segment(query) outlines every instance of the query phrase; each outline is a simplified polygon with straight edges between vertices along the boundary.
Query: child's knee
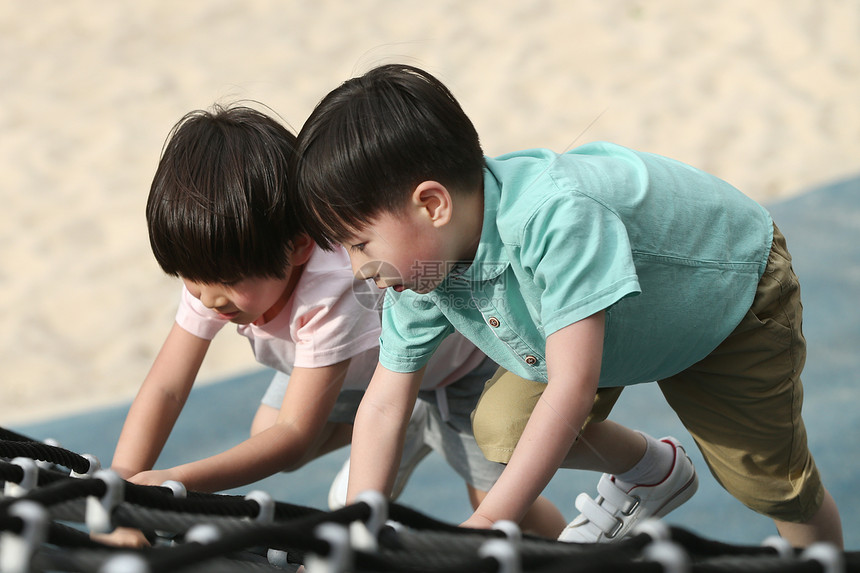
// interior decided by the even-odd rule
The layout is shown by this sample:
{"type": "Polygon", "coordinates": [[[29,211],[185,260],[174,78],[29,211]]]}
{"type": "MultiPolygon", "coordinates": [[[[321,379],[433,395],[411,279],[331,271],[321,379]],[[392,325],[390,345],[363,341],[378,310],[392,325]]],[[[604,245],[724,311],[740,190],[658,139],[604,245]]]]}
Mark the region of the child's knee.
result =
{"type": "Polygon", "coordinates": [[[495,376],[486,384],[484,390],[472,415],[473,432],[477,443],[487,459],[494,462],[507,463],[525,427],[537,401],[545,388],[545,384],[524,379],[500,368],[495,376]]]}
{"type": "Polygon", "coordinates": [[[252,422],[250,430],[250,434],[252,437],[271,427],[276,421],[279,414],[279,410],[270,406],[261,403],[252,422]]]}
{"type": "Polygon", "coordinates": [[[523,429],[512,433],[510,421],[500,416],[492,414],[490,409],[478,407],[473,414],[472,423],[474,436],[477,444],[486,458],[490,461],[502,463],[508,463],[523,429]]]}
{"type": "Polygon", "coordinates": [[[740,494],[735,494],[736,498],[748,507],[774,520],[795,523],[804,523],[810,520],[818,511],[824,501],[825,489],[819,483],[819,487],[808,487],[787,499],[763,499],[759,497],[740,494]]]}
{"type": "Polygon", "coordinates": [[[778,521],[797,523],[804,523],[813,517],[822,505],[825,495],[825,490],[818,470],[811,455],[807,455],[806,461],[798,467],[789,468],[785,471],[761,471],[761,468],[746,467],[744,471],[739,473],[736,469],[730,472],[722,471],[719,465],[715,466],[709,462],[712,472],[724,488],[739,501],[754,511],[778,521]]]}

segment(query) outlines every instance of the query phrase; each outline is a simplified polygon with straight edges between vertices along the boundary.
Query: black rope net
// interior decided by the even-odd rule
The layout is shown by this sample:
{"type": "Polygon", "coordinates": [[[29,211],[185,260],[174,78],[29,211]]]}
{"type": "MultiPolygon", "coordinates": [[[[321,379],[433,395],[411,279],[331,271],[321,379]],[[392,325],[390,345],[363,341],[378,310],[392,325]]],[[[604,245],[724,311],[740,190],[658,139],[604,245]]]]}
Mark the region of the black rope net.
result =
{"type": "Polygon", "coordinates": [[[466,573],[709,572],[860,572],[860,552],[844,552],[824,543],[797,551],[772,538],[757,546],[732,545],[702,538],[694,533],[656,521],[648,522],[624,539],[610,545],[565,543],[524,534],[509,523],[492,530],[465,529],[439,521],[402,505],[390,503],[371,493],[352,505],[332,512],[272,500],[265,492],[252,492],[246,497],[187,492],[177,483],[157,487],[132,485],[110,471],[99,469],[97,460],[0,428],[0,573],[26,573],[34,571],[118,573],[296,571],[302,566],[307,573],[364,572],[466,573]],[[139,548],[109,546],[90,534],[108,532],[119,526],[141,530],[151,545],[139,548]]]}

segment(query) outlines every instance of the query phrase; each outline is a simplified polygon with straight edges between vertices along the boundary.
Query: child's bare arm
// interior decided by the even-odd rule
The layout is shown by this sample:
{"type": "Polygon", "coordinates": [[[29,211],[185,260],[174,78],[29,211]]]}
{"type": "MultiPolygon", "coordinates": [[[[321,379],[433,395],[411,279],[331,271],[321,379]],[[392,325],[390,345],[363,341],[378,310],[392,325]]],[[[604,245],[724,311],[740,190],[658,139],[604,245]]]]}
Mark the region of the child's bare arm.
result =
{"type": "Polygon", "coordinates": [[[118,441],[111,467],[125,478],[152,467],[159,455],[186,400],[209,346],[211,342],[191,334],[174,323],[174,324],[131,406],[118,441]]]}
{"type": "Polygon", "coordinates": [[[424,369],[410,373],[397,373],[378,365],[356,415],[351,449],[349,481],[347,499],[351,501],[359,493],[369,490],[377,491],[388,497],[392,490],[402,452],[405,433],[423,377],[424,369]]]}
{"type": "Polygon", "coordinates": [[[143,472],[132,477],[132,482],[148,485],[158,485],[169,479],[182,482],[189,490],[212,492],[249,484],[284,470],[296,469],[314,457],[323,437],[323,430],[342,386],[350,361],[346,360],[330,366],[315,368],[295,368],[292,373],[277,420],[273,425],[230,449],[210,457],[164,470],[143,472]]]}
{"type": "Polygon", "coordinates": [[[585,419],[591,410],[599,378],[604,334],[604,313],[599,313],[562,329],[548,337],[546,351],[549,382],[534,410],[504,472],[475,512],[463,525],[469,527],[487,527],[502,519],[519,522],[560,466],[573,444],[585,419]]]}

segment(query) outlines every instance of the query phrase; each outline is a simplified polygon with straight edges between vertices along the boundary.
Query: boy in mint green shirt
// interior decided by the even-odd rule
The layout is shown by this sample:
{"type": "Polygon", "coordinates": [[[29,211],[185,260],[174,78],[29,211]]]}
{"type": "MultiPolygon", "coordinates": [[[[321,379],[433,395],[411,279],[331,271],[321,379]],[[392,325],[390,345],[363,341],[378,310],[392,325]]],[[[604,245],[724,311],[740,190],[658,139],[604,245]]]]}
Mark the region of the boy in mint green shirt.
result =
{"type": "Polygon", "coordinates": [[[581,512],[560,537],[572,541],[611,541],[622,537],[641,518],[664,515],[694,493],[697,477],[681,445],[671,437],[659,441],[605,419],[624,385],[655,381],[698,444],[712,473],[728,491],[751,508],[773,518],[780,533],[798,547],[822,540],[842,545],[839,511],[821,481],[808,447],[800,413],[801,371],[805,357],[799,290],[783,238],[764,209],[721,180],[673,160],[604,143],[590,144],[561,155],[542,149],[484,159],[474,128],[446,87],[423,70],[391,64],[344,83],[323,99],[300,133],[295,185],[313,221],[311,235],[322,245],[340,243],[348,248],[355,274],[388,289],[378,367],[357,415],[353,439],[349,496],[365,489],[390,490],[406,423],[426,363],[443,338],[457,329],[503,367],[487,385],[473,416],[474,433],[486,457],[508,466],[465,526],[486,527],[501,519],[518,519],[560,466],[604,472],[595,500],[580,494],[575,505],[581,512]]]}

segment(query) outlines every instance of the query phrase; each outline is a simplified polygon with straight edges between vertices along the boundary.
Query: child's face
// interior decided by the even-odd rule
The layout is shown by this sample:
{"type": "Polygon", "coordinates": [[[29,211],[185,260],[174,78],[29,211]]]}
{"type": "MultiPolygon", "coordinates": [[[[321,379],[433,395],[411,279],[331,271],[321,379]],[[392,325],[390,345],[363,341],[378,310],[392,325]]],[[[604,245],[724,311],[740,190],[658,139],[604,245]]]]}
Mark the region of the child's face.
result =
{"type": "Polygon", "coordinates": [[[284,306],[290,295],[291,278],[296,269],[292,268],[285,279],[264,278],[248,278],[232,284],[215,283],[211,284],[193,282],[183,278],[184,284],[192,296],[196,297],[207,307],[218,313],[221,318],[242,325],[258,322],[265,314],[268,321],[284,306]]]}
{"type": "Polygon", "coordinates": [[[372,279],[379,288],[393,288],[399,292],[407,289],[424,294],[436,288],[448,273],[444,235],[424,218],[407,208],[404,212],[386,213],[378,216],[364,228],[341,242],[348,252],[355,276],[360,279],[372,279]]]}

